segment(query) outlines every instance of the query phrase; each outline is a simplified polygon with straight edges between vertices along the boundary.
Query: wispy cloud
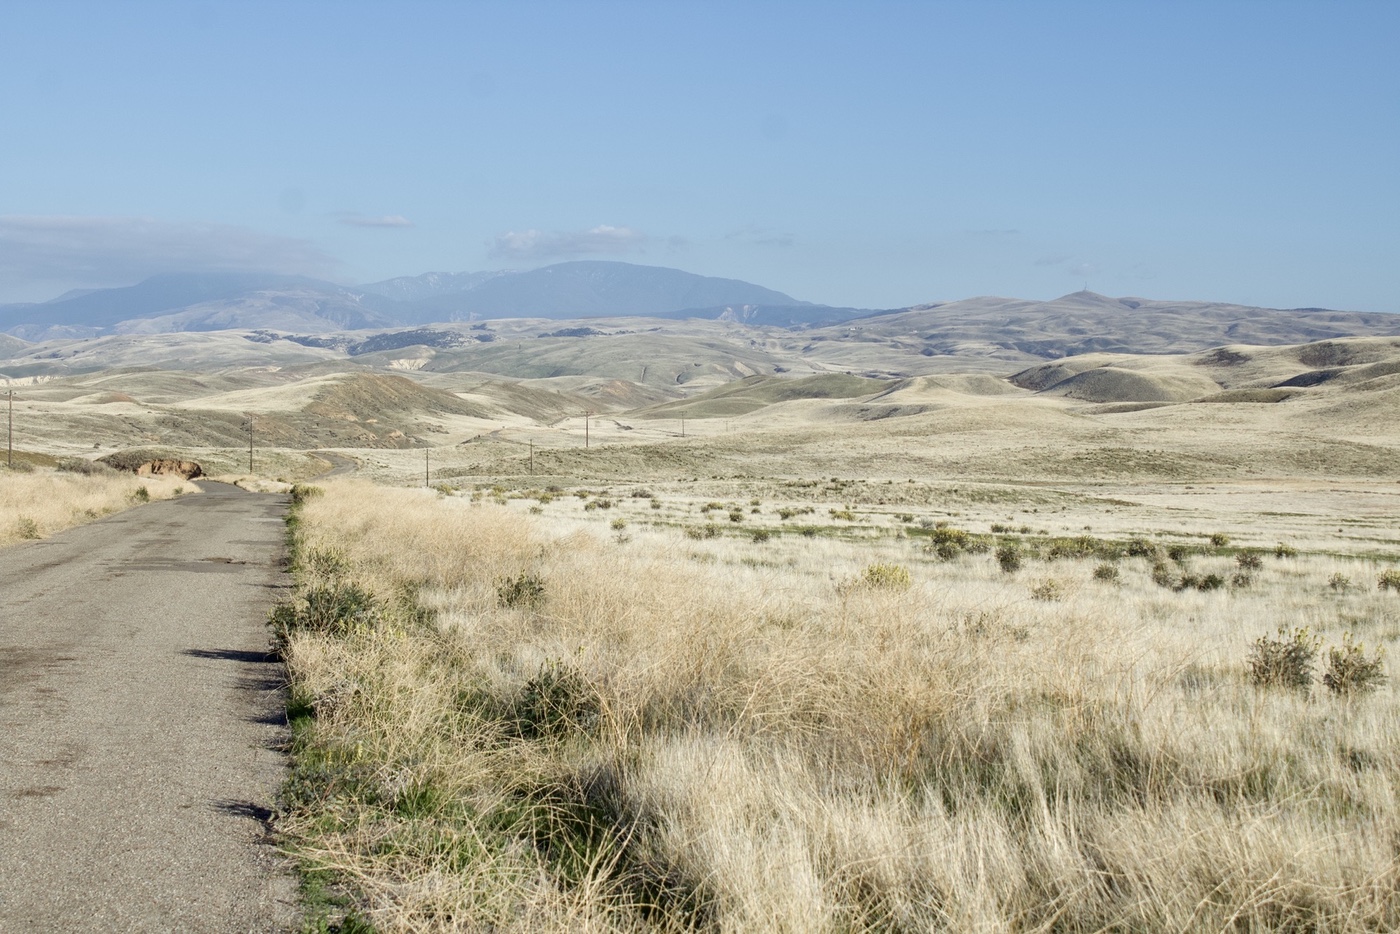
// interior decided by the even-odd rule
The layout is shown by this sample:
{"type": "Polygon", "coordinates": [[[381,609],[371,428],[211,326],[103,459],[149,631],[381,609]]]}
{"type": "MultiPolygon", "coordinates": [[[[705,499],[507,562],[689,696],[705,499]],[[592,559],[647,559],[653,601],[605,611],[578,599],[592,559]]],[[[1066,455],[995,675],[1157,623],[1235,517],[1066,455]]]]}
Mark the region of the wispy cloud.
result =
{"type": "Polygon", "coordinates": [[[724,234],[722,239],[748,243],[765,246],[773,246],[785,248],[793,246],[795,242],[795,236],[790,233],[781,232],[770,228],[749,224],[724,234]]]}
{"type": "Polygon", "coordinates": [[[339,262],[304,240],[265,234],[241,227],[208,223],[174,222],[142,217],[0,215],[0,286],[20,290],[38,283],[64,283],[70,285],[102,285],[127,284],[154,274],[189,271],[261,271],[295,274],[324,274],[335,268],[339,262]]]}
{"type": "Polygon", "coordinates": [[[618,255],[643,249],[653,240],[649,236],[629,227],[601,225],[585,230],[568,232],[545,232],[533,229],[503,232],[495,237],[489,254],[496,259],[531,261],[555,259],[586,255],[618,255]]]}
{"type": "Polygon", "coordinates": [[[415,226],[412,221],[401,215],[366,216],[355,213],[346,212],[338,215],[338,222],[343,225],[367,228],[410,228],[415,226]]]}

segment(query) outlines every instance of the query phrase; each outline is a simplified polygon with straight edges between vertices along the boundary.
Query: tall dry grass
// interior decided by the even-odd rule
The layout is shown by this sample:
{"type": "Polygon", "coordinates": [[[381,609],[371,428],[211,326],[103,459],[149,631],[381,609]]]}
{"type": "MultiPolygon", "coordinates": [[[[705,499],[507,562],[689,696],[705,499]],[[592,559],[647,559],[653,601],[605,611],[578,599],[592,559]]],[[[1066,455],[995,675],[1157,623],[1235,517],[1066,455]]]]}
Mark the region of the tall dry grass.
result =
{"type": "Polygon", "coordinates": [[[178,495],[175,491],[190,492],[196,491],[187,481],[158,477],[137,478],[133,475],[108,472],[89,474],[41,469],[25,472],[0,469],[0,547],[24,540],[42,538],[67,528],[82,524],[154,499],[163,499],[178,495]]]}
{"type": "Polygon", "coordinates": [[[1253,687],[1243,663],[1251,641],[1282,626],[1307,625],[1336,643],[1345,629],[1374,645],[1400,636],[1400,598],[1374,590],[1375,564],[1317,557],[1270,562],[1247,589],[1176,593],[1152,584],[1146,561],[1125,561],[1120,585],[1092,580],[1092,561],[1034,562],[1018,575],[1003,574],[990,554],[924,562],[909,542],[686,540],[673,530],[610,536],[605,525],[528,518],[508,508],[344,482],[303,504],[298,527],[302,601],[373,592],[375,605],[333,634],[292,627],[286,646],[299,746],[284,828],[305,863],[345,879],[378,930],[557,930],[1378,931],[1400,927],[1399,707],[1390,691],[1353,698],[1253,687]],[[542,597],[503,606],[507,580],[540,583],[542,597]],[[876,561],[913,567],[912,583],[862,570],[876,561]],[[1342,567],[1358,584],[1342,592],[1325,584],[1342,567]]]}

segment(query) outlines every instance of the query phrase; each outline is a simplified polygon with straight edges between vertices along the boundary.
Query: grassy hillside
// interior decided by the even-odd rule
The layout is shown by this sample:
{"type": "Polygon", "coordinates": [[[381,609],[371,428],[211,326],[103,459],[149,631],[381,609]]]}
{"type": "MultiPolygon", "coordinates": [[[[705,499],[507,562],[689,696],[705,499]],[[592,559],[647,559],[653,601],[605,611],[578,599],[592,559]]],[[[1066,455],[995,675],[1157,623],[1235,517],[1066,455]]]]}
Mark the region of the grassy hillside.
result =
{"type": "Polygon", "coordinates": [[[1400,924],[1392,789],[1400,774],[1395,694],[1363,688],[1357,672],[1400,634],[1400,602],[1376,580],[1400,575],[1393,553],[1385,562],[1232,545],[1231,538],[1266,542],[1282,528],[1264,515],[1206,536],[1179,529],[1055,537],[996,524],[1005,504],[960,505],[958,523],[940,525],[920,506],[910,516],[781,514],[784,501],[681,502],[682,489],[492,493],[452,497],[353,484],[306,496],[295,526],[299,598],[276,615],[291,678],[294,760],[280,832],[303,865],[380,931],[971,930],[1093,932],[1108,930],[1386,930],[1400,924]],[[1303,687],[1271,682],[1266,662],[1297,644],[1303,687]],[[1279,636],[1280,619],[1311,631],[1279,636]]]}

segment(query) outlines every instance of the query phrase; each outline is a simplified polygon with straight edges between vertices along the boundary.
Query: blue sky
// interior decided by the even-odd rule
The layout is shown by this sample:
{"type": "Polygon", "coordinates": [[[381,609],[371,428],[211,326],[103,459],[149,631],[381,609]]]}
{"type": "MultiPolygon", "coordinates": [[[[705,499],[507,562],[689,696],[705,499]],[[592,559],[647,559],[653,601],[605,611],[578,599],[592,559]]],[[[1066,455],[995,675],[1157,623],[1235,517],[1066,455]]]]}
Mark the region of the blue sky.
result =
{"type": "Polygon", "coordinates": [[[988,293],[1045,299],[1084,287],[1110,294],[1400,312],[1400,3],[734,3],[75,3],[10,0],[0,6],[0,301],[43,300],[71,287],[124,284],[165,270],[267,268],[353,282],[426,272],[526,267],[579,258],[616,259],[746,279],[809,300],[878,308],[988,293]]]}

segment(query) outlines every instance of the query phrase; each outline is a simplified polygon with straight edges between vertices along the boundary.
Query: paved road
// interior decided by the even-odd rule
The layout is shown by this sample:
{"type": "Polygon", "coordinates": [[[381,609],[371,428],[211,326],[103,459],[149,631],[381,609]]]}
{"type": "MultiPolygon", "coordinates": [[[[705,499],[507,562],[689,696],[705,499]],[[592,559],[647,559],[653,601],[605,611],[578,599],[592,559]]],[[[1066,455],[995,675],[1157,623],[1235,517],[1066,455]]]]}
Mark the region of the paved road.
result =
{"type": "Polygon", "coordinates": [[[286,584],[279,568],[285,499],[210,483],[204,493],[142,507],[39,541],[0,550],[0,932],[264,932],[285,930],[296,922],[296,888],[266,839],[266,819],[283,775],[280,667],[266,656],[265,613],[286,584]]]}

